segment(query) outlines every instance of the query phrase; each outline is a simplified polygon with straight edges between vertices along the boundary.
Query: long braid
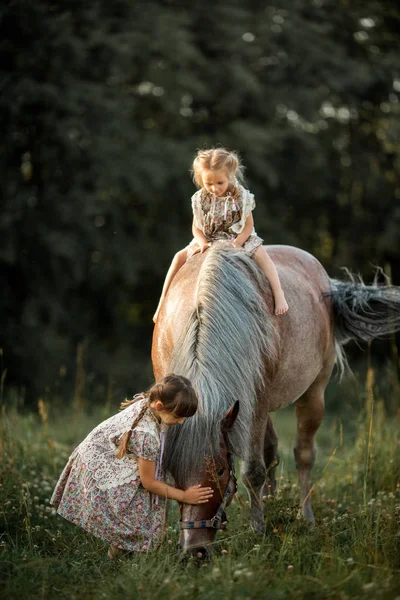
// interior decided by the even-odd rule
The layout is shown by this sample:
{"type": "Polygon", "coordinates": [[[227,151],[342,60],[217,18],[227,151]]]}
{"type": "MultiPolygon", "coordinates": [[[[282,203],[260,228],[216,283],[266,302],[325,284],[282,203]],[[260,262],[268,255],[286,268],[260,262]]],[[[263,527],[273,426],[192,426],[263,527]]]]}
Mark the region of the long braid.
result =
{"type": "Polygon", "coordinates": [[[136,418],[134,420],[132,424],[130,429],[122,436],[116,455],[117,459],[123,458],[127,454],[129,441],[131,437],[132,432],[140,421],[144,416],[149,407],[149,399],[147,399],[136,418]]]}

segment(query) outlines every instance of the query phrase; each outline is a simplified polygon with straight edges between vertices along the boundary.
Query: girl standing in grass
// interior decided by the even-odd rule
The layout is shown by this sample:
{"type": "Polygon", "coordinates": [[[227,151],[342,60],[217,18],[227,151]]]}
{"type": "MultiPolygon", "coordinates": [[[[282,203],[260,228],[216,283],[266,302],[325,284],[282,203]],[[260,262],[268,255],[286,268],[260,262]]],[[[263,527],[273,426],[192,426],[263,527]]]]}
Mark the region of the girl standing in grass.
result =
{"type": "Polygon", "coordinates": [[[55,488],[51,501],[60,515],[109,543],[108,553],[111,559],[121,550],[142,552],[148,550],[159,542],[165,520],[166,498],[171,498],[183,503],[196,504],[207,502],[213,493],[211,488],[203,488],[197,485],[183,491],[166,484],[162,461],[165,428],[177,424],[194,415],[198,405],[197,397],[189,380],[184,377],[170,374],[152,386],[148,392],[136,395],[133,400],[122,403],[123,410],[97,426],[73,452],[55,488]]]}
{"type": "Polygon", "coordinates": [[[255,207],[254,196],[239,183],[243,180],[243,168],[237,154],[221,147],[198,151],[192,167],[194,181],[199,189],[192,197],[193,220],[192,231],[194,238],[188,246],[176,254],[167,273],[160,300],[153,319],[155,323],[162,304],[172,280],[177,272],[190,257],[197,253],[206,251],[213,243],[222,240],[231,241],[234,247],[241,247],[255,260],[270,282],[275,302],[275,315],[281,315],[288,311],[288,305],[281,285],[276,267],[263,246],[263,241],[255,232],[252,212],[255,207]]]}

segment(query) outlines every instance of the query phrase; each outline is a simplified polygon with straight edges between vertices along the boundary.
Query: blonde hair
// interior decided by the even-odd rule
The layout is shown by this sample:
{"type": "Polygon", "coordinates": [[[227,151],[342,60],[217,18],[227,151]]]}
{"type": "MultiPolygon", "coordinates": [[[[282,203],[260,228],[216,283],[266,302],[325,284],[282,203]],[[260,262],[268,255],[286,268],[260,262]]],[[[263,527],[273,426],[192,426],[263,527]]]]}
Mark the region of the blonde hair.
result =
{"type": "Polygon", "coordinates": [[[117,458],[121,458],[127,454],[129,442],[132,432],[143,417],[149,408],[151,403],[160,400],[162,403],[165,411],[173,414],[177,417],[190,417],[194,415],[197,410],[198,404],[198,399],[189,379],[185,377],[173,374],[169,374],[151,387],[148,391],[144,393],[138,398],[128,401],[121,402],[121,408],[125,408],[135,403],[145,397],[146,401],[129,429],[121,438],[116,456],[117,458]]]}
{"type": "Polygon", "coordinates": [[[241,163],[240,158],[237,152],[228,150],[222,147],[198,150],[192,166],[192,174],[194,183],[200,188],[204,187],[203,184],[202,174],[204,170],[213,170],[211,171],[223,170],[226,172],[231,184],[235,185],[239,182],[243,182],[244,178],[243,176],[244,168],[241,163]]]}

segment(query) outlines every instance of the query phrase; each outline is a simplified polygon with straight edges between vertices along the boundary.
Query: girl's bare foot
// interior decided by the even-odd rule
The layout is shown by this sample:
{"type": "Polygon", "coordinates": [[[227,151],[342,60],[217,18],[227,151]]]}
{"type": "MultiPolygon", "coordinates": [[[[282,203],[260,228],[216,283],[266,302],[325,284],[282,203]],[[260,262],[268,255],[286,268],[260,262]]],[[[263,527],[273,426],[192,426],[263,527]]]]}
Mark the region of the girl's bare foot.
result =
{"type": "Polygon", "coordinates": [[[155,313],[154,312],[153,318],[153,322],[156,323],[161,307],[162,302],[160,301],[155,313]]]}
{"type": "Polygon", "coordinates": [[[278,316],[284,314],[288,311],[289,307],[284,294],[283,291],[282,292],[278,294],[275,298],[275,315],[278,316]]]}
{"type": "Polygon", "coordinates": [[[122,549],[112,545],[110,545],[107,553],[108,557],[112,560],[113,560],[125,554],[125,551],[122,549]]]}

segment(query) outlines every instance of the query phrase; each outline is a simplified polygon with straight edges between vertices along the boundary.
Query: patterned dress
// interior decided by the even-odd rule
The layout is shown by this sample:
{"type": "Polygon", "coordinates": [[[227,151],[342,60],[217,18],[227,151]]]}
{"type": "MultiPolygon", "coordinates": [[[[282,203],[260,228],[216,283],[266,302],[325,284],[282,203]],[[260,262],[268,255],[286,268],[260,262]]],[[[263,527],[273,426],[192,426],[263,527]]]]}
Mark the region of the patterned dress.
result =
{"type": "MultiPolygon", "coordinates": [[[[220,240],[231,241],[235,240],[244,228],[247,218],[255,207],[254,195],[239,185],[222,197],[218,197],[202,188],[192,196],[192,206],[196,226],[201,229],[207,241],[213,243],[220,240]]],[[[258,248],[263,244],[263,240],[259,237],[253,228],[253,231],[243,246],[243,249],[252,256],[258,248]]],[[[188,258],[200,249],[198,243],[194,238],[188,247],[188,258]]]]}
{"type": "Polygon", "coordinates": [[[150,493],[141,484],[138,467],[138,457],[157,463],[156,478],[165,482],[165,474],[162,467],[163,432],[152,411],[148,410],[133,431],[128,447],[128,454],[120,460],[115,455],[121,437],[131,426],[146,400],[141,396],[138,401],[99,425],[87,437],[73,452],[61,475],[50,501],[57,509],[58,514],[89,532],[113,545],[128,551],[146,551],[158,544],[164,528],[166,504],[165,498],[150,493]]]}

